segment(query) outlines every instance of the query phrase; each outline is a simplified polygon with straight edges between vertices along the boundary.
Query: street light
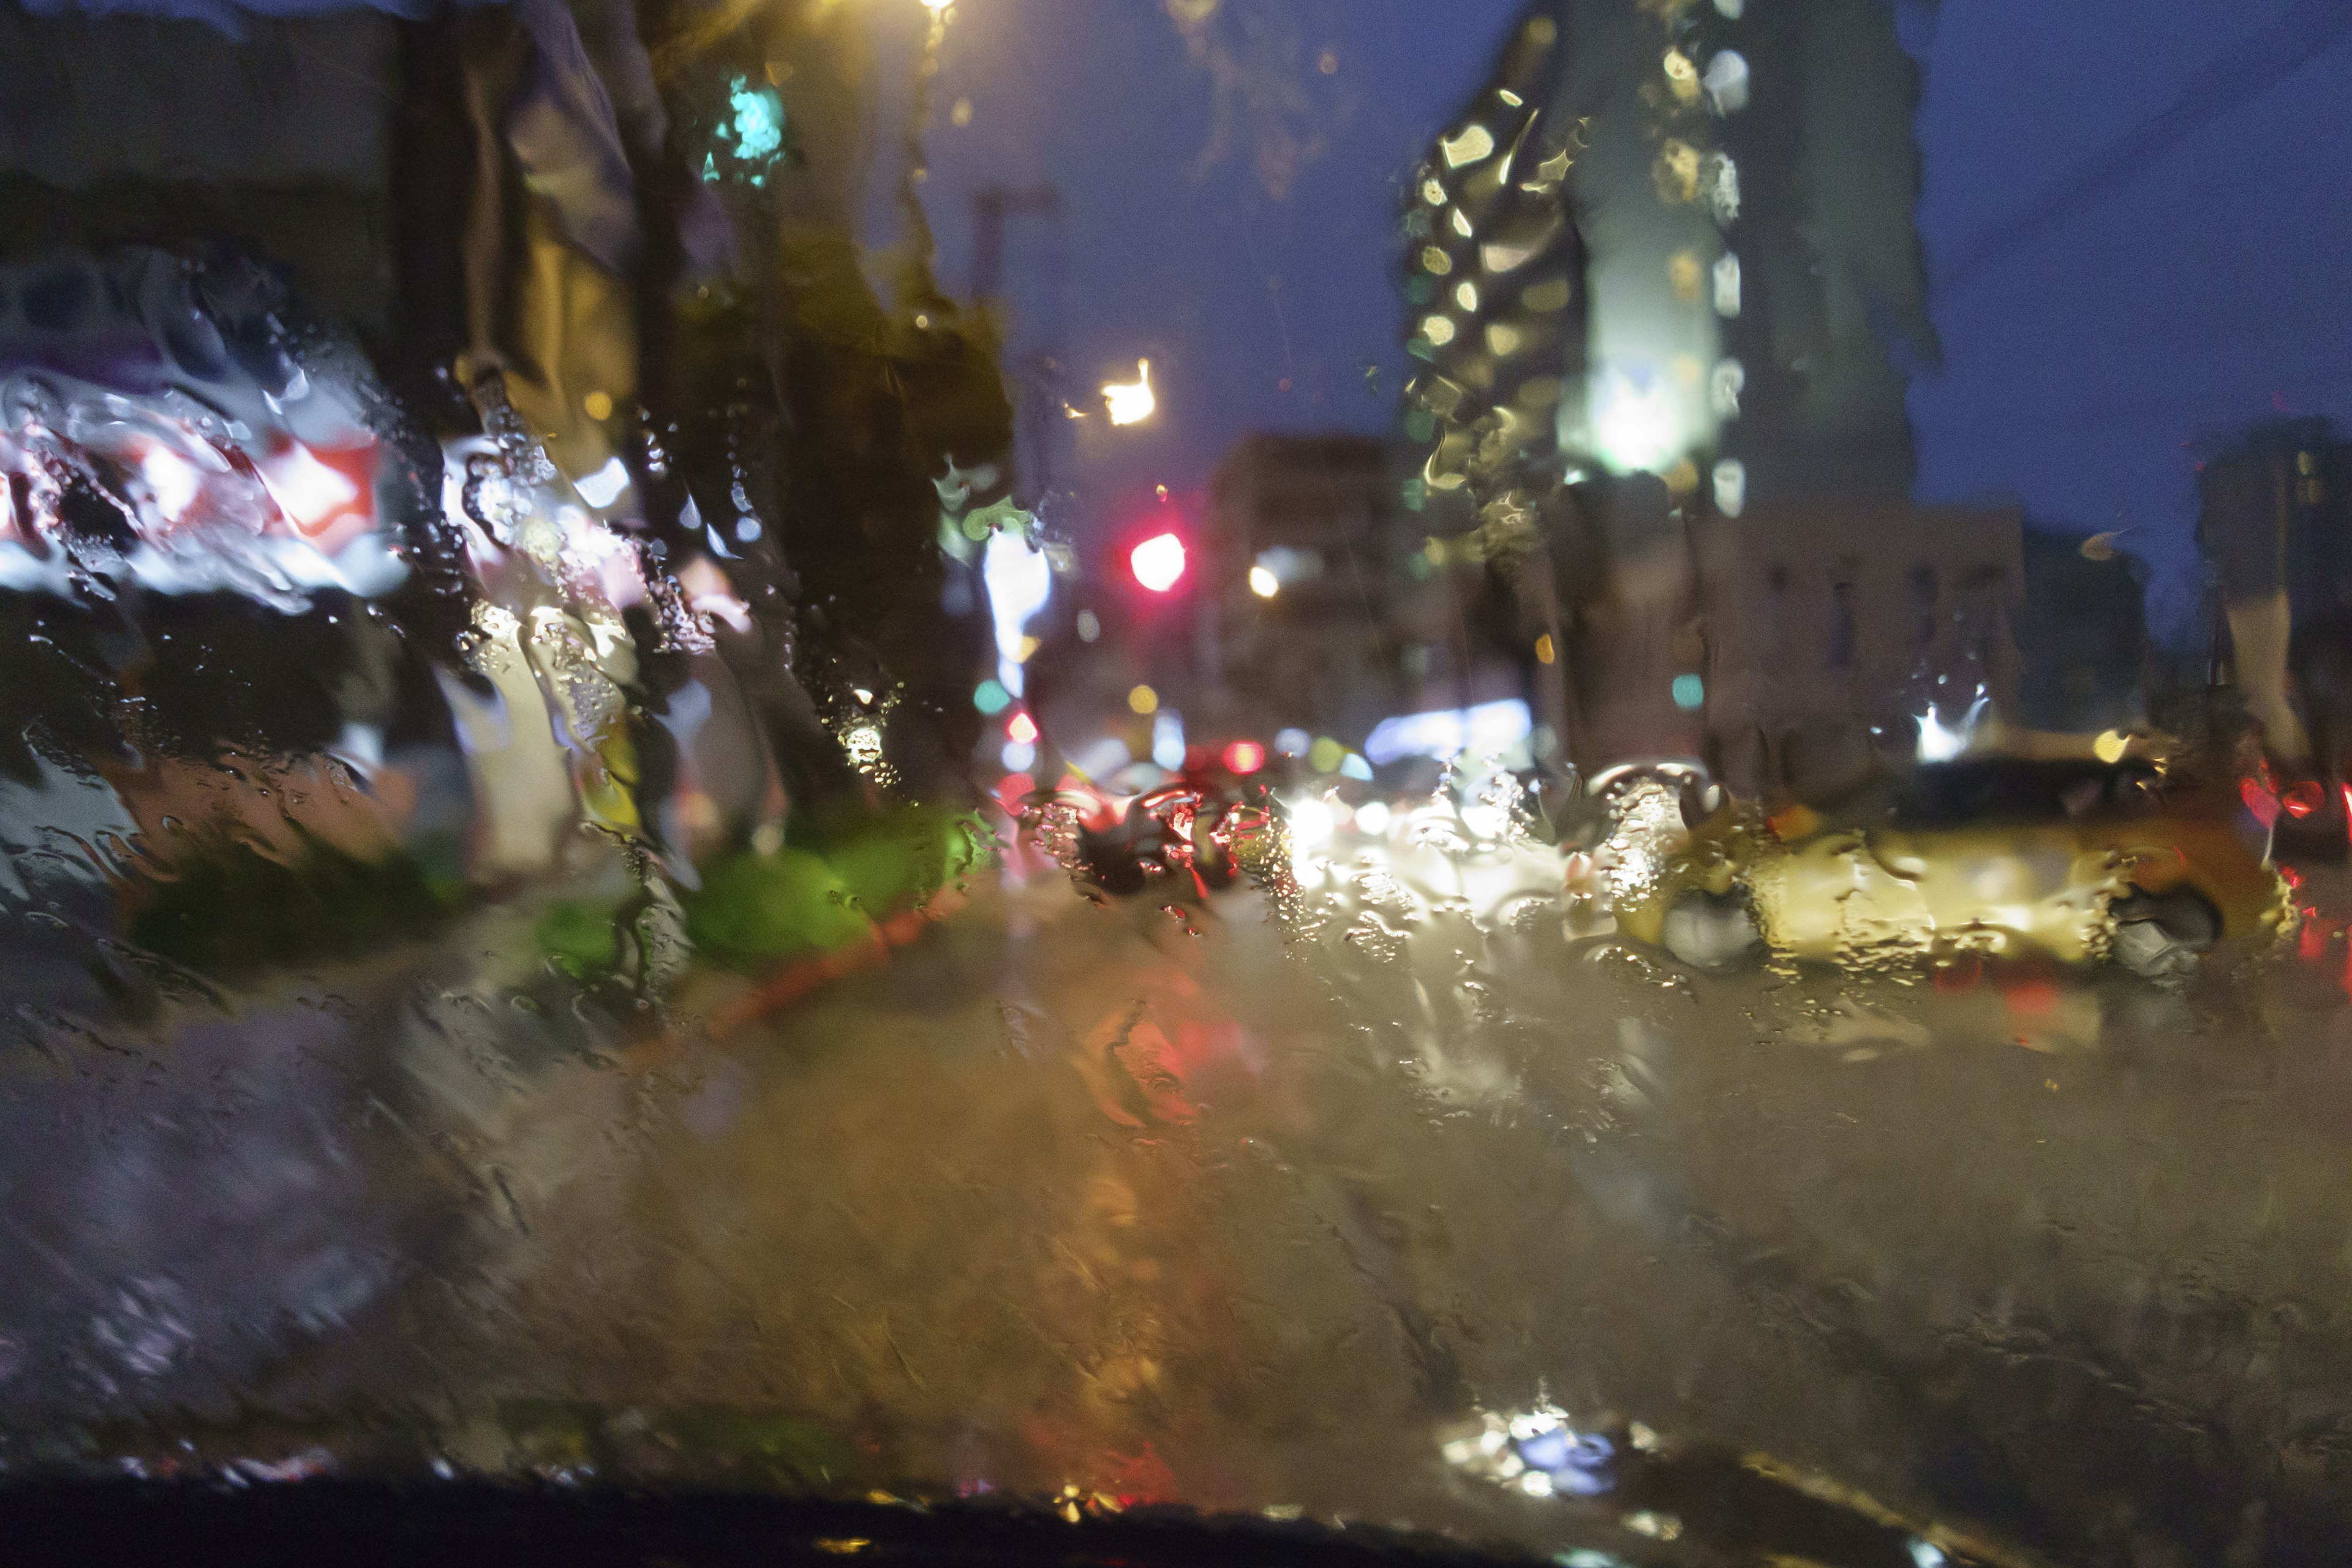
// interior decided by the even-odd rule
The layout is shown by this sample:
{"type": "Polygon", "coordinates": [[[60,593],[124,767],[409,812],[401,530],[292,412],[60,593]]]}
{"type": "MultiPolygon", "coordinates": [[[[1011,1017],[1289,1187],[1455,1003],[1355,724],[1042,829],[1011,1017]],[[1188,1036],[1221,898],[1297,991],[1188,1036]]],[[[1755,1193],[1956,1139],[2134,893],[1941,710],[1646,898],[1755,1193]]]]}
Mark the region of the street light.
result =
{"type": "Polygon", "coordinates": [[[1150,384],[1149,360],[1138,360],[1138,380],[1132,383],[1109,383],[1103,385],[1101,392],[1108,411],[1108,416],[1113,426],[1126,426],[1139,423],[1151,416],[1156,408],[1156,400],[1150,384]]]}
{"type": "Polygon", "coordinates": [[[1272,599],[1280,592],[1280,580],[1273,571],[1263,565],[1252,565],[1248,574],[1249,586],[1255,595],[1264,599],[1272,599]]]}

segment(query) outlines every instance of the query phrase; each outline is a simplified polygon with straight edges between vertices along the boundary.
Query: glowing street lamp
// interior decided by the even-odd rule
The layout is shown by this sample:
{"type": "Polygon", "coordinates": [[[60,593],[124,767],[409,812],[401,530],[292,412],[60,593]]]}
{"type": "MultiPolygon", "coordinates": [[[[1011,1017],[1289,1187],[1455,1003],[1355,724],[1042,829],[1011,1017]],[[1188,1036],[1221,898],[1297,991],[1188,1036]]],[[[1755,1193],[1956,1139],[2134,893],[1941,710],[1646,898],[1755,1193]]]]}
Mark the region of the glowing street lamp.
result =
{"type": "Polygon", "coordinates": [[[1156,400],[1150,384],[1149,360],[1138,360],[1138,380],[1132,383],[1109,383],[1103,385],[1101,392],[1108,411],[1108,417],[1114,426],[1126,426],[1139,423],[1151,416],[1156,410],[1156,400]]]}
{"type": "Polygon", "coordinates": [[[1249,587],[1255,595],[1265,599],[1273,599],[1280,592],[1280,580],[1273,571],[1263,565],[1253,565],[1248,575],[1249,587]]]}

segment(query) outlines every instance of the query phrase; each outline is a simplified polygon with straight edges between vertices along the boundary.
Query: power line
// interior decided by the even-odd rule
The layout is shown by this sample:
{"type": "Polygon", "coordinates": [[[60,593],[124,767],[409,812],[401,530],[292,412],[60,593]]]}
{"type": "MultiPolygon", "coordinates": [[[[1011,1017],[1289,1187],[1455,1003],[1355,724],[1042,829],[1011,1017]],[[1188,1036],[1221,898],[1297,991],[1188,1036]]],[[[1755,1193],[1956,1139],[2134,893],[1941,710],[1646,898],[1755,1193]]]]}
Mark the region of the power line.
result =
{"type": "Polygon", "coordinates": [[[2195,73],[2173,101],[2007,217],[1980,231],[1937,270],[1937,284],[1947,295],[1969,286],[2001,252],[2042,234],[2115,184],[2229,112],[2250,102],[2334,47],[2352,29],[2352,6],[2344,0],[2292,0],[2284,15],[2195,73]]]}

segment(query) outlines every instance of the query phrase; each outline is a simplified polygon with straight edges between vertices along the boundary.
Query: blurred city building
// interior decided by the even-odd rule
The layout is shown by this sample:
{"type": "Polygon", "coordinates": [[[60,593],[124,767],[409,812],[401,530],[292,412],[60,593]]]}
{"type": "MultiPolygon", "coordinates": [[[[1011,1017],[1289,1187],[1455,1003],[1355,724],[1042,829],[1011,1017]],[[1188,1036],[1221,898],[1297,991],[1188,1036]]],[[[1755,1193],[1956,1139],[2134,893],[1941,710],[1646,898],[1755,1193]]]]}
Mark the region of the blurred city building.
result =
{"type": "MultiPolygon", "coordinates": [[[[384,607],[407,633],[408,664],[453,664],[468,613],[541,575],[529,625],[595,650],[601,718],[574,739],[610,764],[593,791],[612,825],[697,853],[736,846],[787,808],[863,809],[877,776],[957,787],[975,741],[984,616],[948,604],[942,510],[968,520],[1002,493],[1012,428],[991,325],[938,289],[913,193],[919,150],[891,138],[870,17],[814,0],[706,14],[625,0],[520,0],[509,5],[368,5],[299,16],[131,0],[117,6],[0,9],[0,247],[11,333],[82,362],[104,361],[124,302],[85,280],[164,274],[269,279],[269,324],[293,340],[354,343],[378,453],[379,513],[414,569],[384,607]],[[877,284],[857,238],[870,185],[895,174],[913,223],[877,284]],[[465,532],[495,468],[559,533],[465,532]]],[[[403,666],[425,697],[403,709],[434,746],[454,746],[468,698],[403,666]]],[[[359,689],[353,672],[327,667],[305,675],[359,689]]],[[[12,349],[29,376],[56,368],[12,349]]]]}
{"type": "Polygon", "coordinates": [[[1906,374],[1936,354],[1916,226],[1917,72],[1877,0],[1795,5],[1537,0],[1508,33],[1493,76],[1438,136],[1416,176],[1406,216],[1407,348],[1423,365],[1406,392],[1405,432],[1424,457],[1401,497],[1423,531],[1509,581],[1517,605],[1517,661],[1533,711],[1587,769],[1641,754],[1707,755],[1754,785],[1818,784],[1912,750],[1930,705],[1947,721],[1982,696],[2006,709],[2020,694],[2013,608],[2024,587],[2016,514],[1912,507],[1906,374]]]}
{"type": "Polygon", "coordinates": [[[1390,441],[1346,434],[1256,434],[1243,437],[1213,476],[1204,539],[1205,575],[1198,590],[1197,657],[1202,674],[1229,695],[1233,721],[1267,734],[1288,726],[1359,738],[1395,708],[1402,639],[1395,616],[1400,605],[1400,454],[1390,441]]]}
{"type": "Polygon", "coordinates": [[[1862,776],[1886,752],[1931,758],[1958,744],[1984,712],[2017,713],[2020,668],[2015,626],[2025,598],[2021,517],[2013,511],[1853,502],[1757,507],[1737,520],[1715,517],[1696,531],[1706,642],[1703,664],[1661,671],[1679,705],[1705,712],[1703,756],[1720,777],[1749,792],[1793,788],[1862,776]]]}
{"type": "Polygon", "coordinates": [[[1889,7],[1874,0],[1833,0],[1802,5],[1622,5],[1608,0],[1537,0],[1509,33],[1494,77],[1436,140],[1408,201],[1408,348],[1429,366],[1409,397],[1433,443],[1425,480],[1441,494],[1547,461],[1665,476],[1675,494],[1736,515],[1748,501],[1906,496],[1912,474],[1904,367],[1935,354],[1916,225],[1917,68],[1898,45],[1889,7]]]}
{"type": "MultiPolygon", "coordinates": [[[[2147,634],[2142,587],[2130,557],[2112,549],[2113,540],[2084,542],[2027,526],[2021,534],[2025,596],[2015,627],[2021,673],[2014,719],[2031,731],[2094,735],[2108,731],[2127,733],[2154,722],[2162,727],[2158,698],[2172,682],[2172,672],[2147,634]]],[[[2205,671],[2201,656],[2187,674],[2201,688],[2205,671]]]]}
{"type": "Polygon", "coordinates": [[[2213,569],[2219,612],[2214,617],[2214,674],[2234,687],[2269,753],[2284,763],[2340,768],[2352,750],[2352,448],[2324,418],[2284,419],[2257,426],[2202,467],[2199,540],[2213,569]]]}

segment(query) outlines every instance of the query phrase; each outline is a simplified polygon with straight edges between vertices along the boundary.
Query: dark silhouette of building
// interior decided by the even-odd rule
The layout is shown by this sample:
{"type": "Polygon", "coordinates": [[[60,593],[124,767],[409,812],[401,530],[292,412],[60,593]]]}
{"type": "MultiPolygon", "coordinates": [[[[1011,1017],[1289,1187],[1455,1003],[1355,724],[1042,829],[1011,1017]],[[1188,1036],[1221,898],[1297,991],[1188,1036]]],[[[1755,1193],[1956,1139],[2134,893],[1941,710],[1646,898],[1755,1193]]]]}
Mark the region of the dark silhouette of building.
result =
{"type": "Polygon", "coordinates": [[[1265,731],[1293,725],[1358,739],[1395,708],[1403,579],[1398,570],[1400,457],[1392,442],[1338,433],[1295,435],[1260,433],[1246,437],[1229,452],[1213,477],[1203,553],[1199,651],[1202,672],[1227,694],[1239,726],[1265,731]]]}
{"type": "Polygon", "coordinates": [[[2338,764],[2352,747],[2352,449],[2323,418],[2279,421],[2256,428],[2202,468],[2199,539],[2214,567],[2221,611],[2216,625],[2217,648],[2228,649],[2223,666],[2268,750],[2282,762],[2338,764]]]}

